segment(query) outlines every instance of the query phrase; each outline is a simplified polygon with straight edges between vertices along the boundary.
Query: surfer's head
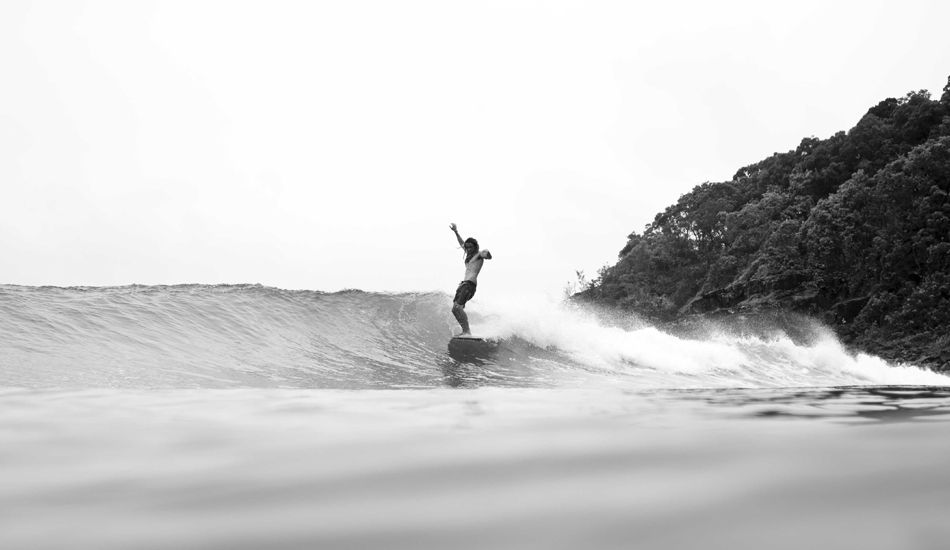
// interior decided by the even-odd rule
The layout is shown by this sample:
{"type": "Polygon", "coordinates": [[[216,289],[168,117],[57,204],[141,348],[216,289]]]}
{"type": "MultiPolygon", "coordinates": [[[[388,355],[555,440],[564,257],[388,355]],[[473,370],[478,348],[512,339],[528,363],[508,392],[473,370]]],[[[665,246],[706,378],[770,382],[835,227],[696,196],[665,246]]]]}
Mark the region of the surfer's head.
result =
{"type": "Polygon", "coordinates": [[[478,241],[474,238],[469,237],[464,241],[463,246],[467,259],[471,259],[474,255],[478,253],[479,249],[478,241]]]}

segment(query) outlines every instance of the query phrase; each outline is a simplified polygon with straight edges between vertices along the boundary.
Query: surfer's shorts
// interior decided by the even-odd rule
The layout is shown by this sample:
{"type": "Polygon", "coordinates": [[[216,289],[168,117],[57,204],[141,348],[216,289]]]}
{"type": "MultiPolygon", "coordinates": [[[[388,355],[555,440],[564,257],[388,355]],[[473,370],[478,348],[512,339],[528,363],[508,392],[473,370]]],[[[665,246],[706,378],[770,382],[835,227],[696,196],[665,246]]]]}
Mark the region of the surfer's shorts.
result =
{"type": "Polygon", "coordinates": [[[458,287],[453,302],[462,306],[463,306],[475,295],[476,289],[476,283],[467,280],[461,282],[458,287]]]}

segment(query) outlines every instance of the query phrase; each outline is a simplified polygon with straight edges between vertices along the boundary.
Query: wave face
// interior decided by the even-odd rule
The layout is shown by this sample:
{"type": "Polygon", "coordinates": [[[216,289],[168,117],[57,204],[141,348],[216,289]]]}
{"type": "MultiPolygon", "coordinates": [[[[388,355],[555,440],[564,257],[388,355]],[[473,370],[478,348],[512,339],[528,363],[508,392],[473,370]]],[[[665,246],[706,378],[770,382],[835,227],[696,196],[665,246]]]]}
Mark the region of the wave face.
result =
{"type": "Polygon", "coordinates": [[[849,355],[829,332],[802,319],[802,331],[812,334],[807,342],[789,337],[787,328],[760,328],[754,332],[710,324],[700,335],[676,336],[628,319],[621,328],[604,320],[605,314],[527,298],[479,299],[468,306],[473,331],[490,339],[482,344],[450,344],[450,335],[459,328],[450,314],[451,297],[443,293],[400,293],[290,291],[254,285],[203,285],[57,288],[0,285],[0,386],[43,388],[210,388],[255,387],[370,389],[500,386],[520,387],[723,388],[758,387],[817,387],[851,385],[948,385],[950,378],[909,366],[892,366],[873,356],[849,355]]]}

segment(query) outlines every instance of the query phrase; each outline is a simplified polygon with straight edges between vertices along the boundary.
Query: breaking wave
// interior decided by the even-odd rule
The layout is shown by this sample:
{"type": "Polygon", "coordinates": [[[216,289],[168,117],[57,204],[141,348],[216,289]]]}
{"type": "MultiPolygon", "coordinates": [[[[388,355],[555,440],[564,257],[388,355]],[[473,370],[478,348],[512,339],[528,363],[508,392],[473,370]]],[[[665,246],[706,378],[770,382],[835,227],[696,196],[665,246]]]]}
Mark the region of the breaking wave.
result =
{"type": "Polygon", "coordinates": [[[4,285],[0,287],[0,386],[47,388],[56,387],[203,388],[262,387],[361,389],[425,388],[455,386],[678,388],[817,387],[852,385],[948,385],[948,377],[911,366],[893,366],[876,357],[850,354],[829,332],[803,318],[796,332],[784,327],[767,327],[752,331],[719,324],[686,334],[673,334],[637,320],[609,318],[610,314],[528,297],[482,298],[468,305],[474,331],[488,339],[483,344],[449,342],[456,324],[450,313],[450,297],[443,293],[400,293],[290,291],[256,285],[200,285],[57,288],[4,285]]]}

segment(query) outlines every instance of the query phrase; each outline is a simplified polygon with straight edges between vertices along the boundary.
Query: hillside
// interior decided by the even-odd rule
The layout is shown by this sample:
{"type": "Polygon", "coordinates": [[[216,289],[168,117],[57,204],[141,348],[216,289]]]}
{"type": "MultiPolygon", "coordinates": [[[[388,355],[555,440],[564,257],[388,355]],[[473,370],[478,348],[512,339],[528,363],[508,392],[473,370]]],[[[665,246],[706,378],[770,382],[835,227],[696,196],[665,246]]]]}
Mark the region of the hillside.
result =
{"type": "Polygon", "coordinates": [[[739,169],[730,181],[702,183],[678,199],[640,232],[631,233],[615,265],[606,267],[574,298],[612,305],[661,321],[681,320],[691,316],[741,312],[792,311],[818,317],[834,328],[847,345],[893,360],[910,362],[950,370],[950,187],[950,77],[940,100],[933,100],[927,91],[911,92],[900,98],[889,98],[870,108],[854,127],[825,139],[804,138],[797,148],[739,169]]]}

